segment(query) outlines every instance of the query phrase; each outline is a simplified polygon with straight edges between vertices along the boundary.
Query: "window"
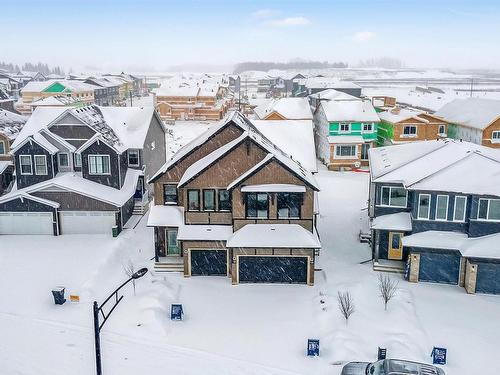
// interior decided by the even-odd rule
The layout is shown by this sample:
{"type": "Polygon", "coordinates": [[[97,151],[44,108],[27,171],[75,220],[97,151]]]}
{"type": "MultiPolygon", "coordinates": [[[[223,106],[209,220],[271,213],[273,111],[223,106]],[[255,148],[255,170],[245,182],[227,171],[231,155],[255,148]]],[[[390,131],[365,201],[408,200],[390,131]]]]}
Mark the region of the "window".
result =
{"type": "Polygon", "coordinates": [[[362,128],[363,132],[373,132],[373,123],[362,123],[362,128]]]}
{"type": "Polygon", "coordinates": [[[335,148],[335,158],[357,158],[357,149],[356,145],[336,145],[335,148]]]}
{"type": "Polygon", "coordinates": [[[226,190],[219,190],[218,193],[218,200],[219,198],[218,207],[219,211],[231,211],[231,201],[230,192],[226,190]]]}
{"type": "Polygon", "coordinates": [[[268,210],[269,202],[267,193],[246,193],[246,217],[252,218],[267,219],[268,217],[268,210]]]}
{"type": "Polygon", "coordinates": [[[405,207],[407,206],[407,193],[405,189],[401,187],[393,187],[383,186],[381,189],[381,206],[405,207]]]}
{"type": "MultiPolygon", "coordinates": [[[[493,131],[492,133],[491,142],[494,143],[500,143],[500,131],[493,131]]],[[[1,155],[1,151],[0,153],[1,155]]]]}
{"type": "Polygon", "coordinates": [[[405,126],[403,130],[403,137],[415,137],[417,134],[417,128],[415,125],[411,125],[409,126],[405,126]]]}
{"type": "Polygon", "coordinates": [[[399,233],[392,233],[391,244],[391,248],[394,249],[399,249],[401,246],[401,234],[399,233]]]}
{"type": "Polygon", "coordinates": [[[75,153],[74,156],[74,166],[77,167],[81,167],[82,165],[82,163],[81,154],[79,154],[75,153]]]}
{"type": "Polygon", "coordinates": [[[128,150],[128,165],[131,166],[139,166],[139,150],[128,150]]]}
{"type": "Polygon", "coordinates": [[[199,190],[188,190],[188,210],[191,211],[199,211],[200,209],[200,204],[199,199],[200,197],[199,190]]]}
{"type": "Polygon", "coordinates": [[[439,125],[438,132],[439,135],[446,135],[446,129],[445,125],[439,125]]]}
{"type": "Polygon", "coordinates": [[[455,198],[454,211],[454,215],[453,220],[462,222],[465,221],[466,207],[467,200],[465,196],[456,196],[455,198]]]}
{"type": "Polygon", "coordinates": [[[438,220],[447,220],[448,216],[448,203],[449,197],[446,195],[437,195],[436,206],[435,219],[438,220]]]}
{"type": "Polygon", "coordinates": [[[6,150],[5,143],[3,140],[0,140],[0,155],[4,155],[6,154],[6,150]]]}
{"type": "Polygon", "coordinates": [[[361,159],[364,160],[368,160],[368,150],[369,150],[371,146],[370,143],[364,143],[362,144],[361,155],[361,159]]]}
{"type": "Polygon", "coordinates": [[[163,186],[164,200],[164,204],[177,204],[178,200],[177,192],[177,188],[176,185],[172,184],[165,184],[163,186]]]}
{"type": "Polygon", "coordinates": [[[35,155],[34,158],[35,170],[35,174],[38,175],[47,175],[47,169],[46,156],[44,155],[35,155]]]}
{"type": "Polygon", "coordinates": [[[339,132],[341,133],[345,133],[350,132],[350,123],[340,123],[339,126],[339,132]]]}
{"type": "Polygon", "coordinates": [[[204,211],[214,211],[215,209],[215,190],[211,189],[204,189],[203,192],[203,207],[204,211]]]}
{"type": "Polygon", "coordinates": [[[60,153],[58,154],[58,158],[59,166],[62,167],[67,167],[69,166],[69,162],[68,155],[67,153],[60,153]]]}
{"type": "Polygon", "coordinates": [[[500,221],[500,199],[484,199],[480,198],[479,201],[478,219],[483,220],[500,221]]]}
{"type": "Polygon", "coordinates": [[[279,219],[290,218],[300,218],[300,211],[302,200],[302,194],[298,193],[292,193],[284,192],[277,194],[277,203],[278,217],[279,219]]]}
{"type": "Polygon", "coordinates": [[[19,158],[19,160],[21,172],[22,175],[30,175],[32,174],[32,170],[31,155],[20,155],[19,158]]]}
{"type": "Polygon", "coordinates": [[[104,174],[110,174],[110,156],[108,155],[90,155],[88,156],[89,164],[88,168],[89,170],[89,174],[93,175],[104,174]]]}
{"type": "Polygon", "coordinates": [[[431,196],[428,194],[419,194],[419,198],[418,209],[417,218],[420,219],[429,219],[430,211],[430,202],[431,196]]]}

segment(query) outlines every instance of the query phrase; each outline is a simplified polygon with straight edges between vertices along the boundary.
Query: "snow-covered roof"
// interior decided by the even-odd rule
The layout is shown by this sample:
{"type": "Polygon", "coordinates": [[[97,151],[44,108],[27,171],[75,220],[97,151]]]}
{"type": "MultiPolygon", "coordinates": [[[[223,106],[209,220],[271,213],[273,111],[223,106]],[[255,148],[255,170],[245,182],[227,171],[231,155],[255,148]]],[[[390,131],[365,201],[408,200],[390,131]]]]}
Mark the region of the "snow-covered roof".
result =
{"type": "Polygon", "coordinates": [[[90,91],[94,91],[98,87],[94,85],[86,83],[76,80],[69,80],[62,79],[58,80],[36,81],[30,81],[21,91],[22,93],[27,92],[41,92],[48,88],[53,84],[58,83],[64,86],[68,90],[72,92],[90,91]]]}
{"type": "Polygon", "coordinates": [[[58,202],[54,202],[46,199],[34,196],[29,194],[24,191],[20,190],[14,190],[16,191],[12,191],[6,195],[0,196],[0,203],[2,203],[10,201],[16,199],[20,199],[22,200],[27,199],[35,201],[52,207],[59,208],[60,204],[58,202]]]}
{"type": "Polygon", "coordinates": [[[1,174],[10,166],[14,164],[11,161],[7,160],[0,160],[0,174],[1,174]]]}
{"type": "Polygon", "coordinates": [[[257,129],[272,142],[281,149],[286,151],[291,157],[311,172],[317,172],[316,151],[315,146],[313,124],[311,120],[251,120],[257,129]]]}
{"type": "Polygon", "coordinates": [[[305,80],[305,86],[310,89],[316,89],[321,88],[326,89],[330,88],[331,89],[344,89],[348,88],[355,89],[359,89],[362,87],[351,81],[342,81],[337,79],[333,79],[328,77],[311,77],[306,79],[305,80]]]}
{"type": "Polygon", "coordinates": [[[247,224],[242,228],[235,232],[227,241],[226,246],[233,248],[245,247],[256,248],[321,248],[320,242],[316,233],[312,233],[301,226],[297,224],[247,224]]]}
{"type": "Polygon", "coordinates": [[[483,258],[500,259],[500,232],[495,234],[473,238],[468,238],[461,246],[460,251],[464,257],[483,258]]]}
{"type": "Polygon", "coordinates": [[[311,111],[309,103],[307,98],[295,98],[281,98],[272,100],[265,104],[256,107],[254,110],[259,119],[265,119],[269,115],[274,112],[289,120],[312,120],[313,117],[311,111]]]}
{"type": "Polygon", "coordinates": [[[404,236],[402,240],[403,246],[408,247],[430,248],[439,249],[450,249],[459,250],[464,242],[467,238],[467,234],[458,232],[446,231],[426,231],[422,232],[416,233],[410,235],[404,236]]]}
{"type": "Polygon", "coordinates": [[[306,191],[305,187],[301,185],[285,184],[260,184],[256,185],[246,185],[241,188],[241,192],[295,192],[302,193],[306,191]]]}
{"type": "Polygon", "coordinates": [[[39,99],[29,104],[29,105],[33,107],[42,106],[72,106],[77,105],[81,103],[77,98],[71,96],[59,95],[51,96],[39,99]]]}
{"type": "Polygon", "coordinates": [[[465,98],[461,99],[456,99],[445,105],[434,114],[440,117],[451,123],[464,125],[470,127],[483,130],[494,121],[500,117],[500,100],[477,98],[465,98]]]}
{"type": "Polygon", "coordinates": [[[411,231],[412,229],[411,214],[408,212],[401,212],[397,213],[378,216],[373,219],[371,226],[372,229],[383,230],[388,230],[411,231]]]}
{"type": "Polygon", "coordinates": [[[148,217],[147,226],[154,226],[177,227],[183,225],[184,219],[184,208],[180,206],[170,205],[154,205],[150,208],[148,217]]]}
{"type": "Polygon", "coordinates": [[[334,100],[330,101],[325,101],[321,102],[321,107],[324,112],[328,122],[337,121],[346,121],[353,122],[351,121],[368,122],[376,122],[381,121],[379,117],[370,101],[354,100],[345,100],[339,101],[334,100]]]}
{"type": "Polygon", "coordinates": [[[362,136],[354,136],[347,135],[343,136],[328,136],[327,138],[329,143],[332,144],[357,144],[364,143],[364,140],[362,136]]]}
{"type": "Polygon", "coordinates": [[[196,86],[192,87],[193,86],[165,86],[163,85],[158,88],[153,90],[157,97],[195,97],[199,95],[200,88],[196,86]]]}
{"type": "Polygon", "coordinates": [[[430,121],[418,116],[424,112],[422,111],[405,108],[395,107],[390,110],[378,113],[380,120],[390,123],[397,123],[405,120],[412,119],[419,123],[427,123],[430,121]]]}
{"type": "Polygon", "coordinates": [[[232,236],[233,232],[232,226],[228,225],[201,225],[198,224],[194,225],[184,225],[180,226],[178,231],[177,238],[179,240],[189,240],[212,241],[225,241],[232,236]]]}
{"type": "Polygon", "coordinates": [[[7,136],[11,140],[15,139],[18,135],[21,130],[28,119],[27,117],[20,115],[0,108],[0,134],[7,136]]]}
{"type": "Polygon", "coordinates": [[[338,101],[353,100],[360,101],[361,99],[357,97],[348,94],[334,89],[326,89],[310,95],[308,96],[315,99],[328,100],[334,100],[338,101]]]}

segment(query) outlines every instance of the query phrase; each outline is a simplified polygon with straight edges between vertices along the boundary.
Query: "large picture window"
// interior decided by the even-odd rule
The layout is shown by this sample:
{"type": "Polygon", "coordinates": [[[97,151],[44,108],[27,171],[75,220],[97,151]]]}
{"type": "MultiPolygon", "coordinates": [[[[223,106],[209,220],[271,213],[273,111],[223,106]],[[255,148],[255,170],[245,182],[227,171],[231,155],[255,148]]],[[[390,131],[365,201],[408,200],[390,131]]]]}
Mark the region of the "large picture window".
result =
{"type": "Polygon", "coordinates": [[[267,219],[268,215],[269,201],[267,193],[246,193],[246,217],[251,218],[267,219]]]}
{"type": "Polygon", "coordinates": [[[356,145],[336,145],[335,148],[335,157],[338,158],[352,158],[356,159],[357,157],[357,149],[356,145]]]}
{"type": "Polygon", "coordinates": [[[277,203],[278,217],[279,219],[292,218],[300,218],[300,214],[301,210],[302,194],[298,193],[292,193],[284,192],[277,194],[277,203]]]}
{"type": "Polygon", "coordinates": [[[443,220],[443,221],[447,220],[448,216],[448,203],[449,197],[446,195],[437,195],[436,206],[435,219],[438,220],[443,220]]]}
{"type": "Polygon", "coordinates": [[[89,174],[94,175],[105,174],[110,174],[110,156],[108,155],[89,155],[88,157],[89,167],[88,165],[89,173],[89,174]]]}
{"type": "Polygon", "coordinates": [[[165,184],[163,186],[164,200],[164,204],[177,204],[178,202],[177,188],[176,185],[172,184],[165,184]]]}
{"type": "Polygon", "coordinates": [[[188,190],[188,210],[191,211],[199,211],[200,209],[200,195],[199,190],[188,190]]]}
{"type": "Polygon", "coordinates": [[[381,189],[381,199],[380,203],[382,206],[403,207],[407,207],[407,192],[404,188],[400,187],[395,187],[383,186],[381,189]]]}
{"type": "Polygon", "coordinates": [[[479,201],[478,219],[483,220],[500,221],[500,199],[484,199],[480,198],[479,201]]]}
{"type": "Polygon", "coordinates": [[[466,210],[467,198],[464,196],[456,196],[455,199],[453,220],[461,222],[465,221],[466,210]]]}
{"type": "Polygon", "coordinates": [[[418,211],[417,215],[418,219],[429,219],[430,213],[430,204],[431,196],[428,194],[419,194],[418,205],[418,211]]]}
{"type": "Polygon", "coordinates": [[[215,209],[215,190],[211,189],[207,189],[203,190],[203,207],[204,211],[214,211],[215,209]]]}
{"type": "Polygon", "coordinates": [[[410,126],[405,126],[403,129],[403,136],[406,137],[415,137],[417,134],[417,127],[414,125],[408,125],[410,126]]]}
{"type": "Polygon", "coordinates": [[[31,155],[20,155],[19,158],[19,160],[21,172],[22,175],[31,175],[32,173],[32,168],[31,155]]]}
{"type": "Polygon", "coordinates": [[[230,192],[226,190],[219,190],[218,193],[218,210],[221,211],[231,211],[232,206],[231,205],[231,201],[230,192]]]}
{"type": "Polygon", "coordinates": [[[34,156],[35,166],[35,174],[38,175],[47,175],[47,169],[46,156],[44,155],[36,155],[34,156]]]}

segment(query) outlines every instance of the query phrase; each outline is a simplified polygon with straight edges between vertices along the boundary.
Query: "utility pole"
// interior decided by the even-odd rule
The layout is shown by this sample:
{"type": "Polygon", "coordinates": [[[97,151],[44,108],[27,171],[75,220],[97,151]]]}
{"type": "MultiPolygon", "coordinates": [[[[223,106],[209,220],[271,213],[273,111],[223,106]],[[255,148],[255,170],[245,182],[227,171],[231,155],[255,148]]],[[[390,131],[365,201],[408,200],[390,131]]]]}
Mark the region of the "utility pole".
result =
{"type": "Polygon", "coordinates": [[[129,90],[130,105],[132,108],[133,103],[132,102],[132,90],[129,90]]]}
{"type": "Polygon", "coordinates": [[[471,78],[470,94],[470,97],[472,97],[473,89],[473,78],[471,78]]]}

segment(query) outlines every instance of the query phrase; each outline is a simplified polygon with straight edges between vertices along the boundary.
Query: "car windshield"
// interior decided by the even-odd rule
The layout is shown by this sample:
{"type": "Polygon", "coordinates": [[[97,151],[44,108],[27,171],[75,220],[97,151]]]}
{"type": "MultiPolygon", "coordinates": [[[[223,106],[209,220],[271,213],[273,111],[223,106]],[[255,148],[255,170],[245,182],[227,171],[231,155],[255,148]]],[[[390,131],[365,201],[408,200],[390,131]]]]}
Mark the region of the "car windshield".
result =
{"type": "Polygon", "coordinates": [[[384,361],[382,360],[373,363],[368,366],[367,371],[366,370],[367,375],[384,375],[386,374],[384,366],[384,361]]]}

